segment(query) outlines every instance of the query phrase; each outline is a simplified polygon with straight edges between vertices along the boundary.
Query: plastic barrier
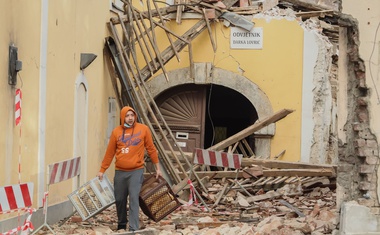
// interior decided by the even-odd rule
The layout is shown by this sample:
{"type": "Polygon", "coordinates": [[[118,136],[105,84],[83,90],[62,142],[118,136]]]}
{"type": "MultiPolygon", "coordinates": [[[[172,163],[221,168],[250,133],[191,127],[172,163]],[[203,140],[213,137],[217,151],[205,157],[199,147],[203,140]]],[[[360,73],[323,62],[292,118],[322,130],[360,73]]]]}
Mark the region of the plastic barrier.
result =
{"type": "Polygon", "coordinates": [[[43,202],[43,206],[44,210],[43,211],[45,216],[43,224],[32,233],[34,234],[40,230],[44,227],[47,227],[54,235],[55,233],[51,227],[47,224],[47,213],[48,203],[49,185],[54,184],[67,180],[76,176],[78,176],[78,181],[79,183],[79,178],[81,166],[80,165],[81,161],[81,157],[77,157],[75,158],[55,163],[49,165],[48,168],[47,191],[45,192],[43,202]]]}
{"type": "Polygon", "coordinates": [[[29,214],[26,219],[23,225],[16,228],[10,230],[2,234],[8,235],[18,233],[16,232],[21,232],[21,234],[27,234],[34,229],[32,223],[30,222],[32,214],[35,210],[31,208],[32,204],[32,198],[34,185],[31,181],[27,183],[19,184],[0,187],[0,214],[3,214],[15,212],[19,212],[23,211],[29,214]]]}

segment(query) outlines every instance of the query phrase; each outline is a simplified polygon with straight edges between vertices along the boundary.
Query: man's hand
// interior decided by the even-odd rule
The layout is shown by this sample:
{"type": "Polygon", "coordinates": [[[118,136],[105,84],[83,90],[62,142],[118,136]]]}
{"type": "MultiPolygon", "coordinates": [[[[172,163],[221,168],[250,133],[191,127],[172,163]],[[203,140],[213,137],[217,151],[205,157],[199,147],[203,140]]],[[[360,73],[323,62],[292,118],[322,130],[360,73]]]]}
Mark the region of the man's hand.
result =
{"type": "Polygon", "coordinates": [[[103,179],[103,174],[105,173],[100,172],[99,171],[97,175],[96,175],[99,179],[101,182],[103,179]]]}
{"type": "Polygon", "coordinates": [[[162,173],[160,169],[157,169],[156,174],[156,179],[160,178],[158,177],[161,176],[162,178],[162,173]]]}
{"type": "Polygon", "coordinates": [[[156,179],[158,179],[160,175],[162,178],[162,174],[159,163],[157,163],[156,165],[155,163],[156,169],[156,179]]]}

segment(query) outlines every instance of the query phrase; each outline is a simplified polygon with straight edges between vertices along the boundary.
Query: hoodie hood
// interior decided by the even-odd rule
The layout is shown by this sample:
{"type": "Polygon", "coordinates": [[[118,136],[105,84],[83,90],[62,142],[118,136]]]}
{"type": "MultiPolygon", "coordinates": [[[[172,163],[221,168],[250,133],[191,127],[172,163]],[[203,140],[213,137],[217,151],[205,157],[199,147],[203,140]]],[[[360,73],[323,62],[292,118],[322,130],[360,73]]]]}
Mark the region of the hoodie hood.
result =
{"type": "Polygon", "coordinates": [[[121,125],[124,125],[124,122],[126,114],[129,111],[133,111],[133,112],[135,115],[135,123],[137,122],[137,118],[138,118],[136,111],[131,107],[130,106],[126,106],[122,108],[120,112],[120,115],[121,125]]]}

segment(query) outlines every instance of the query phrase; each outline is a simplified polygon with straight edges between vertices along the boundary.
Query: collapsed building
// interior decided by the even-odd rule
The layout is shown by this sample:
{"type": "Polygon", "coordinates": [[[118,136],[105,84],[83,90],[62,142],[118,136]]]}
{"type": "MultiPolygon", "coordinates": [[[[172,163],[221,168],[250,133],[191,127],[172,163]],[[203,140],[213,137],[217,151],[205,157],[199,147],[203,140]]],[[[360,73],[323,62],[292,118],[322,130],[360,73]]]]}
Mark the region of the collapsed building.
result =
{"type": "MultiPolygon", "coordinates": [[[[336,178],[338,207],[344,208],[345,202],[355,201],[370,208],[374,214],[378,214],[377,178],[378,150],[376,138],[370,130],[367,99],[368,93],[365,77],[366,71],[358,52],[358,33],[357,22],[350,16],[341,13],[341,1],[299,1],[295,0],[241,1],[224,1],[177,1],[168,5],[153,1],[135,5],[126,1],[112,7],[110,20],[107,24],[109,34],[105,39],[103,58],[109,73],[114,95],[108,102],[109,116],[115,116],[116,110],[124,105],[132,105],[138,110],[141,120],[153,130],[155,139],[166,174],[167,179],[177,192],[184,188],[189,172],[193,173],[198,190],[207,191],[202,184],[201,173],[193,172],[192,154],[196,148],[239,153],[244,156],[242,161],[246,171],[254,165],[289,169],[270,173],[273,181],[288,180],[292,177],[312,177],[327,176],[336,178]],[[286,164],[295,161],[300,164],[286,164]]],[[[214,170],[212,177],[219,177],[234,176],[236,172],[223,169],[214,170]]],[[[267,176],[261,176],[261,180],[265,181],[267,176]]]]}
{"type": "MultiPolygon", "coordinates": [[[[224,24],[221,28],[230,30],[229,44],[231,49],[246,49],[243,61],[257,55],[248,49],[268,49],[262,45],[263,35],[269,34],[265,26],[261,28],[251,23],[258,19],[265,19],[271,21],[277,17],[289,20],[300,19],[299,25],[304,31],[303,39],[302,86],[300,93],[302,99],[300,161],[318,164],[339,164],[338,177],[338,205],[345,201],[353,200],[366,201],[367,206],[369,197],[376,204],[376,192],[370,189],[377,161],[376,141],[365,124],[368,120],[358,119],[354,116],[342,125],[340,115],[345,105],[360,111],[359,117],[366,117],[365,83],[356,77],[365,71],[356,71],[341,76],[338,71],[348,63],[360,64],[360,58],[348,62],[354,52],[357,31],[355,20],[346,15],[339,13],[340,6],[331,3],[315,4],[296,1],[256,1],[244,7],[244,3],[228,2],[188,4],[153,9],[145,12],[126,6],[125,11],[130,13],[124,18],[120,17],[111,19],[111,26],[114,38],[120,37],[114,27],[121,22],[133,23],[130,29],[122,28],[125,37],[133,41],[118,45],[120,49],[124,47],[125,51],[118,51],[117,55],[125,54],[134,59],[125,63],[126,69],[136,70],[130,83],[139,88],[135,97],[148,97],[146,103],[154,103],[154,111],[142,105],[141,113],[148,109],[146,123],[154,123],[152,129],[159,130],[158,141],[166,143],[164,149],[171,150],[172,156],[197,147],[243,153],[246,158],[280,159],[285,150],[275,157],[270,149],[273,137],[280,132],[273,121],[253,130],[246,130],[235,134],[245,126],[262,121],[262,117],[271,116],[273,106],[263,90],[250,75],[243,62],[230,55],[238,65],[234,75],[214,63],[201,63],[194,60],[195,42],[201,30],[208,30],[209,40],[214,52],[214,58],[218,56],[218,47],[223,44],[214,31],[218,31],[216,22],[224,24]],[[154,40],[155,29],[158,25],[153,18],[156,14],[170,44],[151,61],[147,60],[148,55],[144,50],[144,42],[148,41],[150,32],[154,40]],[[168,71],[164,67],[169,60],[178,55],[184,46],[188,46],[189,62],[185,68],[168,71]],[[181,36],[166,27],[165,18],[176,19],[176,23],[181,25],[184,20],[201,18],[181,36]],[[227,126],[228,131],[235,129],[233,138],[225,140],[226,136],[212,136],[210,141],[209,129],[215,128],[212,118],[226,121],[215,125],[227,126]],[[256,40],[257,48],[248,46],[249,40],[233,38],[238,34],[256,40]],[[342,141],[341,132],[343,128],[354,139],[342,141]],[[238,116],[236,120],[221,116],[224,110],[238,116]],[[133,55],[144,54],[145,62],[138,64],[133,55]],[[363,155],[362,146],[369,155],[359,157],[353,162],[352,156],[363,155]],[[354,88],[358,89],[355,95],[341,93],[354,88]],[[240,99],[234,90],[244,96],[249,102],[240,99]],[[150,28],[144,25],[142,18],[151,23],[150,28]],[[206,116],[198,112],[203,109],[209,111],[206,116]],[[199,91],[203,85],[210,92],[199,91]],[[240,104],[235,106],[244,111],[236,111],[233,103],[240,104]],[[161,75],[152,76],[161,68],[161,75]],[[132,48],[127,48],[127,44],[137,44],[132,48]],[[348,85],[347,89],[340,89],[343,84],[348,85]],[[365,135],[367,139],[353,137],[365,135]],[[213,145],[216,137],[219,144],[213,145]],[[175,154],[173,147],[179,147],[175,154]],[[252,22],[245,20],[251,16],[252,22]],[[357,145],[350,145],[351,140],[357,145]],[[166,131],[157,127],[161,125],[166,131]],[[354,75],[354,81],[349,79],[354,75]],[[222,98],[227,93],[227,99],[222,98]],[[233,126],[238,123],[243,126],[233,126]],[[340,53],[347,52],[348,56],[340,53]],[[139,21],[145,28],[141,28],[139,21]],[[157,97],[153,102],[152,97],[157,97]],[[158,118],[153,117],[158,114],[158,118]]],[[[161,42],[156,45],[151,38],[152,48],[157,50],[161,42]]],[[[116,67],[119,78],[123,78],[121,68],[116,67]]],[[[212,129],[212,133],[223,133],[223,129],[212,129]]],[[[268,63],[278,68],[273,57],[268,63]]],[[[119,103],[124,104],[123,98],[121,95],[119,103]]],[[[126,103],[134,103],[133,98],[126,103]]],[[[121,64],[114,60],[114,65],[121,64]]],[[[363,66],[354,65],[356,69],[363,66]]],[[[289,113],[278,117],[281,119],[289,113]]],[[[118,38],[119,44],[123,38],[118,38]]],[[[292,41],[298,40],[293,37],[292,41]]]]}

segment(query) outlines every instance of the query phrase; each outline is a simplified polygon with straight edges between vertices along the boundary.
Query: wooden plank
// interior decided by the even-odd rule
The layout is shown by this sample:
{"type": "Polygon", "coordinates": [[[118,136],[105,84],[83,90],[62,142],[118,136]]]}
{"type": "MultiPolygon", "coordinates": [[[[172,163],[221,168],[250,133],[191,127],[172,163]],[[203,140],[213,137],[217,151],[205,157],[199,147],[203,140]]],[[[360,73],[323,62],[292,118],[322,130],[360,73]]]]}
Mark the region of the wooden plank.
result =
{"type": "Polygon", "coordinates": [[[267,117],[260,121],[258,121],[254,124],[250,126],[230,137],[207,149],[211,150],[215,150],[220,151],[250,135],[264,127],[280,120],[287,116],[289,114],[293,112],[293,110],[285,109],[283,109],[268,117],[267,117]]]}
{"type": "Polygon", "coordinates": [[[296,6],[309,9],[312,10],[331,10],[330,8],[324,7],[320,5],[306,2],[302,0],[279,0],[280,3],[283,2],[291,3],[294,6],[296,6]]]}
{"type": "Polygon", "coordinates": [[[247,158],[243,158],[242,161],[242,165],[243,167],[247,166],[256,165],[262,166],[268,168],[290,169],[322,169],[320,170],[326,169],[330,170],[334,169],[336,172],[336,165],[320,164],[303,163],[297,162],[292,162],[277,160],[271,160],[247,158]]]}
{"type": "Polygon", "coordinates": [[[213,49],[214,53],[215,53],[217,49],[216,46],[212,33],[212,31],[209,23],[209,19],[207,17],[205,9],[202,9],[203,16],[206,23],[207,28],[208,30],[209,36],[213,49]]]}
{"type": "Polygon", "coordinates": [[[270,170],[263,170],[263,176],[269,177],[270,176],[300,176],[298,177],[307,176],[323,176],[336,177],[336,173],[330,169],[321,170],[319,169],[282,169],[278,170],[272,169],[268,169],[270,170]]]}
{"type": "Polygon", "coordinates": [[[190,222],[188,223],[183,223],[175,224],[175,228],[178,229],[184,229],[188,227],[189,226],[196,226],[200,229],[207,228],[212,228],[219,227],[227,223],[225,222],[197,222],[199,223],[194,222],[190,222]]]}
{"type": "Polygon", "coordinates": [[[265,193],[267,194],[258,195],[250,197],[247,197],[247,201],[250,203],[264,200],[276,198],[281,196],[283,194],[273,191],[269,192],[265,193]]]}
{"type": "MultiPolygon", "coordinates": [[[[178,63],[180,60],[180,58],[178,53],[173,43],[173,41],[171,37],[170,36],[169,32],[165,30],[165,32],[170,43],[171,48],[172,46],[173,52],[175,53],[178,63]]],[[[166,26],[165,21],[162,16],[162,15],[159,10],[158,13],[160,19],[160,23],[161,23],[165,26],[166,26]]],[[[158,9],[158,5],[157,5],[156,1],[153,1],[155,8],[158,9]]]]}
{"type": "MultiPolygon", "coordinates": [[[[195,171],[195,172],[200,178],[208,176],[208,177],[215,176],[212,178],[217,179],[222,179],[223,177],[227,178],[231,178],[231,179],[235,178],[236,174],[237,174],[236,171],[195,171]]],[[[243,172],[239,172],[238,174],[238,178],[242,178],[243,176],[243,172]]],[[[182,178],[184,177],[183,173],[178,173],[182,178]]]]}

